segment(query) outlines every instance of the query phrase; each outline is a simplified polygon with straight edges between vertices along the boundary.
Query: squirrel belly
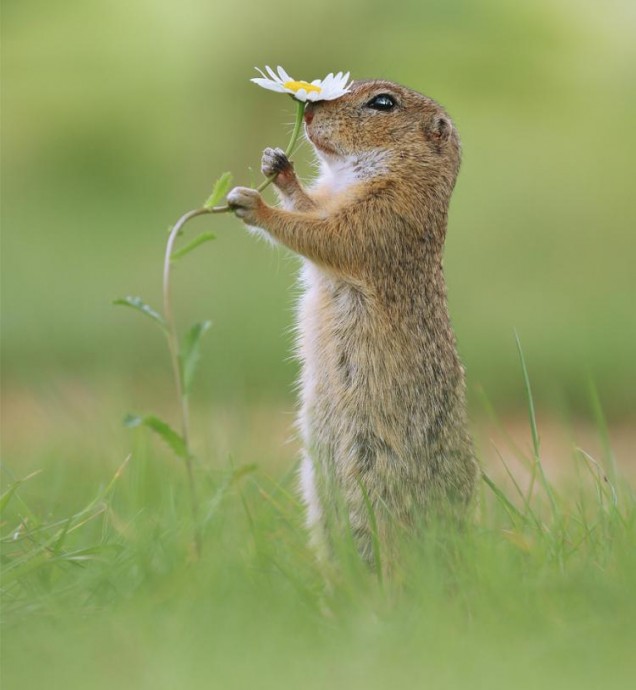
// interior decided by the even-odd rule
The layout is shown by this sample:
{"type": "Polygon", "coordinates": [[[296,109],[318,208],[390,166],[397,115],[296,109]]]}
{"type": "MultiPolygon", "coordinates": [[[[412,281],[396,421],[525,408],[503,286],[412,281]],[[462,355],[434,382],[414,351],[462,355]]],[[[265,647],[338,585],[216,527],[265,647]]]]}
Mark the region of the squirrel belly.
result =
{"type": "Polygon", "coordinates": [[[377,305],[377,297],[366,295],[361,289],[324,273],[319,267],[306,263],[301,274],[305,290],[299,306],[298,331],[298,353],[301,363],[301,403],[299,423],[305,454],[301,470],[301,486],[307,509],[308,524],[318,542],[331,538],[323,523],[337,521],[337,515],[328,520],[324,513],[344,501],[348,512],[345,520],[352,528],[362,555],[372,559],[368,499],[381,529],[390,534],[389,524],[407,526],[416,524],[428,511],[468,505],[472,496],[477,473],[471,440],[466,430],[463,369],[455,353],[454,340],[440,341],[439,330],[451,331],[441,304],[433,304],[416,319],[403,321],[377,305]]]}

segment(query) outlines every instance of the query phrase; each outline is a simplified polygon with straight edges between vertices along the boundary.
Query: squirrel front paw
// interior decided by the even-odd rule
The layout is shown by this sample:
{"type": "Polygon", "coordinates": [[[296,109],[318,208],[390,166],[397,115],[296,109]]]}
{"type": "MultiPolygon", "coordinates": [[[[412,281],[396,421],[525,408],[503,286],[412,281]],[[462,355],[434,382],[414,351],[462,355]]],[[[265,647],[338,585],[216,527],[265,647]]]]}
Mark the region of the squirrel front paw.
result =
{"type": "Polygon", "coordinates": [[[264,176],[269,177],[289,176],[293,175],[293,165],[288,158],[282,149],[278,148],[266,148],[263,153],[261,164],[261,170],[264,176]]]}
{"type": "Polygon", "coordinates": [[[259,209],[263,206],[263,202],[260,192],[254,189],[243,187],[234,187],[227,196],[227,200],[228,204],[235,214],[238,217],[248,224],[256,224],[259,209]]]}

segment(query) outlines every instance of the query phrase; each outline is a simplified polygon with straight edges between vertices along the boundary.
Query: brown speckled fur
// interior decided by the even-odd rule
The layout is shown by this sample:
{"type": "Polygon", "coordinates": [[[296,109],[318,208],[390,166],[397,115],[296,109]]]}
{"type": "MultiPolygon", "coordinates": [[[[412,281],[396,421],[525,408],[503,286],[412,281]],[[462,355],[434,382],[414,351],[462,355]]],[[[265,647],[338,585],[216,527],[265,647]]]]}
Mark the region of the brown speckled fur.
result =
{"type": "Polygon", "coordinates": [[[350,92],[337,100],[307,105],[306,132],[323,164],[323,173],[311,192],[305,192],[281,151],[265,150],[262,171],[277,175],[276,182],[285,210],[268,207],[256,191],[238,187],[227,196],[237,215],[306,259],[302,278],[305,288],[298,316],[298,351],[302,362],[300,428],[306,450],[301,479],[311,529],[318,544],[328,545],[335,529],[343,528],[329,516],[340,499],[362,555],[372,561],[372,533],[363,487],[375,512],[381,546],[389,547],[395,525],[412,526],[432,509],[467,506],[474,492],[478,469],[466,425],[464,376],[448,314],[442,259],[449,202],[460,164],[460,144],[456,131],[444,109],[431,99],[388,81],[355,82],[350,92]],[[379,93],[394,96],[397,106],[384,113],[366,106],[379,93]]]}

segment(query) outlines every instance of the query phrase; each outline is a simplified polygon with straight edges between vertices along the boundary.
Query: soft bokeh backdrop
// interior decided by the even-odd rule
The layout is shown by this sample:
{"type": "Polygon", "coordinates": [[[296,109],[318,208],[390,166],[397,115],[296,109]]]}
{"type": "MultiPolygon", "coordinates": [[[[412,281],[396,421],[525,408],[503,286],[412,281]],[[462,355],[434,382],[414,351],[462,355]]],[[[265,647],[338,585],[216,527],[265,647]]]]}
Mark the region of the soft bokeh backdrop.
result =
{"type": "MultiPolygon", "coordinates": [[[[491,0],[408,0],[398,4],[365,0],[303,4],[286,0],[255,2],[71,0],[60,2],[3,2],[2,260],[3,302],[3,372],[5,391],[45,391],[60,380],[74,380],[98,392],[107,387],[134,401],[137,390],[170,385],[165,345],[150,323],[110,304],[114,297],[138,293],[158,307],[162,256],[167,226],[186,210],[202,203],[216,175],[229,168],[239,184],[257,180],[261,148],[286,143],[294,108],[289,101],[249,83],[255,65],[281,64],[298,77],[315,78],[333,70],[350,70],[355,77],[381,77],[401,82],[440,100],[454,116],[463,139],[464,161],[452,207],[446,259],[452,314],[467,369],[473,406],[482,390],[503,412],[523,404],[513,328],[521,335],[538,401],[546,409],[586,412],[588,381],[595,380],[608,415],[625,419],[636,407],[633,354],[636,350],[634,153],[636,112],[634,4],[626,0],[599,3],[556,0],[515,3],[491,0]]],[[[189,230],[214,229],[219,237],[179,266],[175,283],[180,323],[209,316],[215,324],[206,344],[198,395],[217,400],[291,400],[295,365],[289,358],[297,260],[254,240],[233,217],[199,219],[189,230]]],[[[301,174],[312,175],[311,153],[306,144],[295,157],[301,174]]]]}

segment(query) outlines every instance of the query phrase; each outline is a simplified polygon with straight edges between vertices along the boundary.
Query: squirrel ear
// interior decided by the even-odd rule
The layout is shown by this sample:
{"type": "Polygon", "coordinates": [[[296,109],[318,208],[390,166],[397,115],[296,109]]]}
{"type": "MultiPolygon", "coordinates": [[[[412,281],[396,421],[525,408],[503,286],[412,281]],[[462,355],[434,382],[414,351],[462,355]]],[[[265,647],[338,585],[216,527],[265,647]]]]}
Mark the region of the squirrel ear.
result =
{"type": "Polygon", "coordinates": [[[429,121],[425,127],[426,136],[438,145],[445,143],[450,139],[453,129],[452,123],[447,116],[436,114],[429,121]]]}

